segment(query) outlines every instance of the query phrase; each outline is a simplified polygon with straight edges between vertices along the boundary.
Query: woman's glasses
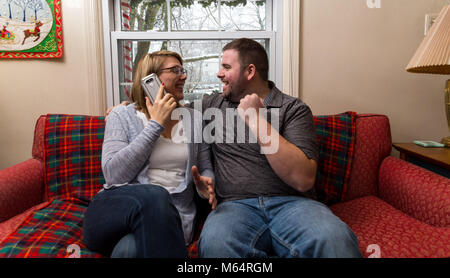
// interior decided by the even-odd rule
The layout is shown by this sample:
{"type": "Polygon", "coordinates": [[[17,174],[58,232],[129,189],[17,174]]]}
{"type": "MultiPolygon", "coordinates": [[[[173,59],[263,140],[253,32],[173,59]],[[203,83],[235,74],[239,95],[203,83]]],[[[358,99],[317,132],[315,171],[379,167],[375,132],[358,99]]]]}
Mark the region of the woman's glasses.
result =
{"type": "Polygon", "coordinates": [[[173,66],[175,67],[164,68],[159,71],[168,70],[171,72],[175,74],[180,75],[184,74],[185,75],[187,74],[187,70],[179,66],[173,66]]]}

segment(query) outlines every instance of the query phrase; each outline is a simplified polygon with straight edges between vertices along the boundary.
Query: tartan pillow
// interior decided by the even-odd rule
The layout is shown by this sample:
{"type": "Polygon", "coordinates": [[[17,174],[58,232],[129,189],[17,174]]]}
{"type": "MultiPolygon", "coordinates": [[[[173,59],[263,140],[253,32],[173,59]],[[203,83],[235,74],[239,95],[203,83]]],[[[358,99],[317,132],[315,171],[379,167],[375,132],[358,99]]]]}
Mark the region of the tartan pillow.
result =
{"type": "Polygon", "coordinates": [[[5,257],[27,258],[28,257],[57,257],[61,258],[68,257],[102,257],[100,254],[89,251],[81,241],[82,235],[82,223],[87,206],[87,203],[73,198],[63,200],[55,199],[46,207],[35,212],[27,218],[21,226],[4,241],[0,244],[0,258],[5,257]]]}
{"type": "Polygon", "coordinates": [[[46,195],[49,200],[56,197],[62,199],[71,198],[71,197],[86,201],[90,201],[102,187],[105,181],[103,175],[101,167],[101,155],[105,124],[104,117],[48,114],[46,118],[44,137],[45,185],[46,195]]]}
{"type": "Polygon", "coordinates": [[[356,112],[348,112],[336,115],[316,116],[314,117],[319,148],[319,160],[315,188],[317,200],[329,205],[342,201],[347,191],[350,175],[356,135],[356,112]]]}

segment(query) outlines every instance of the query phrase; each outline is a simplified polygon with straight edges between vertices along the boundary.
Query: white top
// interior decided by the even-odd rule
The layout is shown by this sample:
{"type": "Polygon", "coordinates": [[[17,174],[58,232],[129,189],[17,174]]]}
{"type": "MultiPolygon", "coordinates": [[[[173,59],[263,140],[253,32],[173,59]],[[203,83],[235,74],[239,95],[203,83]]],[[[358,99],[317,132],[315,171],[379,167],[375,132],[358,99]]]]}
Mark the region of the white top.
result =
{"type": "MultiPolygon", "coordinates": [[[[150,166],[147,174],[151,184],[162,186],[171,194],[184,180],[186,171],[188,155],[187,137],[185,136],[183,128],[182,121],[179,121],[174,127],[172,134],[172,139],[170,139],[160,136],[155,145],[149,159],[150,166]]],[[[144,113],[137,111],[137,116],[143,121],[144,127],[149,123],[144,113]]]]}

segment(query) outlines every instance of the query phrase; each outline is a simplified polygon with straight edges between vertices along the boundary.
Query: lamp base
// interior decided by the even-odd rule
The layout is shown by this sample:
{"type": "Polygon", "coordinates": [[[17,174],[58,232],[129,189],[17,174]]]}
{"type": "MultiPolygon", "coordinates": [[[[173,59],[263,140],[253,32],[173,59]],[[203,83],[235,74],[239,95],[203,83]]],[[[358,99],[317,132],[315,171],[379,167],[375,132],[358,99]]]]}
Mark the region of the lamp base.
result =
{"type": "Polygon", "coordinates": [[[441,140],[441,143],[445,145],[445,147],[450,148],[450,136],[448,137],[446,137],[441,140]]]}
{"type": "MultiPolygon", "coordinates": [[[[447,118],[447,122],[449,130],[450,130],[450,79],[446,81],[445,92],[445,109],[447,118]]],[[[444,137],[441,142],[447,147],[450,148],[450,137],[444,137]]]]}

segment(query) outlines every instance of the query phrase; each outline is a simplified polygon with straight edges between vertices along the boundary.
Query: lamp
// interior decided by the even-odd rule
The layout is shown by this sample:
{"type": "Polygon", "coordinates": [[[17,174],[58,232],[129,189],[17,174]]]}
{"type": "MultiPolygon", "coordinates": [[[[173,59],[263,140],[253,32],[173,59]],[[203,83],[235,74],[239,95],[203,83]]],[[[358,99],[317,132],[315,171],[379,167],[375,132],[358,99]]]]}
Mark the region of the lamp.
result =
{"type": "MultiPolygon", "coordinates": [[[[409,72],[417,73],[440,74],[450,74],[450,5],[448,5],[443,8],[438,17],[411,60],[406,69],[409,72]]],[[[446,81],[445,94],[445,106],[449,131],[450,129],[450,79],[446,81]]],[[[446,145],[446,147],[450,147],[450,137],[442,138],[442,143],[446,145]]]]}

